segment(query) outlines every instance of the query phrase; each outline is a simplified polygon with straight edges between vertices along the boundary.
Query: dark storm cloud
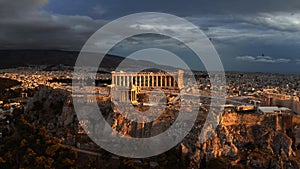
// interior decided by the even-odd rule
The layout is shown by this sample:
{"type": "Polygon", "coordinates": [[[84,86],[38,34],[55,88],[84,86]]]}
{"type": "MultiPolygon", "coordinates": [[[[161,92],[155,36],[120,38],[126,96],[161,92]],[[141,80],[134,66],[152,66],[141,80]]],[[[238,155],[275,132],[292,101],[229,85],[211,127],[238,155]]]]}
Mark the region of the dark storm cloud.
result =
{"type": "Polygon", "coordinates": [[[6,0],[1,2],[0,11],[1,11],[0,16],[1,17],[0,24],[0,42],[1,48],[10,49],[18,49],[22,48],[29,49],[27,48],[33,49],[37,48],[42,49],[60,49],[79,50],[88,37],[102,25],[106,22],[99,20],[95,20],[87,16],[68,16],[56,14],[50,14],[42,10],[40,8],[48,2],[45,0],[31,0],[21,1],[18,3],[6,0]]]}
{"type": "Polygon", "coordinates": [[[44,6],[47,2],[47,0],[26,0],[18,1],[4,0],[0,0],[0,14],[1,18],[10,17],[20,16],[26,13],[27,15],[34,12],[35,10],[40,8],[44,6]]]}
{"type": "Polygon", "coordinates": [[[49,2],[46,0],[26,0],[17,2],[8,0],[0,0],[0,33],[0,43],[3,48],[15,47],[16,48],[56,48],[79,49],[91,34],[103,25],[106,21],[89,18],[91,17],[77,15],[76,13],[83,13],[81,7],[86,10],[87,15],[92,13],[99,17],[115,16],[114,19],[123,15],[136,12],[153,11],[169,12],[186,18],[191,21],[205,31],[208,35],[218,39],[235,38],[236,41],[239,38],[256,37],[261,36],[261,30],[256,30],[258,25],[267,29],[274,29],[282,31],[299,31],[300,27],[299,22],[300,14],[294,12],[298,7],[300,10],[300,1],[289,0],[285,1],[277,0],[267,0],[262,3],[258,0],[250,1],[231,0],[225,1],[199,1],[197,0],[185,2],[177,0],[169,1],[160,1],[156,0],[150,1],[135,1],[113,0],[101,4],[97,1],[93,0],[89,2],[78,0],[72,6],[73,1],[67,0],[63,1],[53,0],[49,2]],[[48,3],[53,9],[48,10],[61,13],[71,8],[74,13],[67,15],[50,13],[43,10],[48,3]],[[50,5],[54,3],[60,4],[60,11],[56,11],[55,5],[50,5]],[[253,25],[257,26],[254,29],[253,25]]]}
{"type": "MultiPolygon", "coordinates": [[[[80,50],[85,41],[98,29],[104,24],[109,21],[128,14],[151,11],[171,13],[185,18],[201,28],[212,41],[220,55],[225,67],[230,70],[237,68],[241,70],[255,68],[259,69],[260,64],[268,62],[251,61],[251,66],[247,67],[245,60],[235,59],[240,56],[257,56],[264,52],[271,56],[273,60],[277,60],[276,64],[294,64],[298,66],[294,61],[300,57],[300,1],[294,0],[266,0],[262,1],[256,0],[249,1],[237,0],[193,0],[189,1],[175,0],[170,1],[152,0],[141,0],[137,1],[129,0],[111,0],[103,2],[99,2],[99,0],[58,0],[23,0],[18,2],[10,0],[0,0],[0,44],[1,48],[17,49],[26,48],[80,50]],[[291,59],[289,63],[277,59],[281,58],[291,59]]],[[[126,41],[123,45],[124,50],[128,47],[137,48],[145,46],[143,43],[137,43],[137,39],[132,38],[126,41]]],[[[167,46],[167,48],[179,48],[175,44],[171,44],[166,40],[153,38],[149,42],[154,42],[159,46],[167,46]]],[[[268,64],[272,65],[276,62],[269,61],[268,64]]],[[[141,29],[145,28],[145,25],[140,27],[141,29]]],[[[268,69],[267,65],[264,69],[268,69]]]]}
{"type": "Polygon", "coordinates": [[[117,0],[111,0],[106,2],[105,7],[113,10],[108,11],[109,14],[115,16],[121,14],[121,15],[128,14],[133,12],[154,11],[158,11],[171,13],[176,14],[182,16],[188,16],[200,14],[247,14],[277,12],[281,12],[290,11],[288,12],[296,11],[300,9],[300,1],[294,0],[263,0],[265,1],[258,0],[254,0],[250,1],[246,0],[192,0],[188,1],[176,0],[168,1],[154,0],[150,1],[144,0],[135,1],[117,0]]]}

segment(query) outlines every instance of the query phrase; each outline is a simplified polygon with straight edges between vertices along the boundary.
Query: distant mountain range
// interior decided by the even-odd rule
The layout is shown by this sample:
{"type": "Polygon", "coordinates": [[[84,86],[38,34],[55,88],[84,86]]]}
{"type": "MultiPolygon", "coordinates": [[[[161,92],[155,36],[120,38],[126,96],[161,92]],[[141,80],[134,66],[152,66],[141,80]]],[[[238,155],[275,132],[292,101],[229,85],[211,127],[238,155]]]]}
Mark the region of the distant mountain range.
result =
{"type": "MultiPolygon", "coordinates": [[[[0,50],[0,68],[11,68],[27,66],[37,65],[48,65],[49,67],[54,66],[63,65],[70,66],[74,66],[79,53],[78,51],[73,51],[51,50],[0,50]]],[[[126,63],[126,68],[130,70],[132,68],[137,68],[142,69],[148,67],[160,67],[164,69],[174,69],[173,67],[167,66],[161,66],[156,64],[152,62],[136,60],[128,59],[126,63]]],[[[117,56],[113,55],[106,55],[101,63],[101,68],[110,70],[114,70],[124,59],[124,57],[117,56]]]]}
{"type": "Polygon", "coordinates": [[[1,60],[0,64],[0,68],[11,68],[23,66],[36,65],[57,65],[62,64],[71,66],[74,65],[79,52],[71,51],[49,50],[0,50],[0,56],[1,60]]]}

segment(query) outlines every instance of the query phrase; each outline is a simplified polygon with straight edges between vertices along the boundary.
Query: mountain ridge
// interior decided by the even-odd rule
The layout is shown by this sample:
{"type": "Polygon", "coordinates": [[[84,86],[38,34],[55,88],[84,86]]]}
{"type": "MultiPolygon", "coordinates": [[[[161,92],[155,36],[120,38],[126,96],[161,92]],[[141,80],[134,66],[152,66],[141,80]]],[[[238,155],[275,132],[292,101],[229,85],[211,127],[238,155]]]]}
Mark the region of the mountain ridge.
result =
{"type": "MultiPolygon", "coordinates": [[[[74,66],[79,55],[80,51],[76,51],[54,50],[50,50],[22,49],[17,50],[0,50],[0,56],[1,60],[0,65],[0,69],[11,68],[34,65],[49,65],[57,66],[59,65],[74,66]]],[[[125,57],[110,54],[106,54],[101,63],[100,66],[109,70],[115,70],[122,61],[124,61],[125,57]]],[[[126,59],[125,65],[129,68],[135,68],[153,67],[157,67],[157,64],[147,61],[136,60],[130,59],[126,59]]],[[[161,68],[173,68],[168,66],[164,66],[161,68]]]]}

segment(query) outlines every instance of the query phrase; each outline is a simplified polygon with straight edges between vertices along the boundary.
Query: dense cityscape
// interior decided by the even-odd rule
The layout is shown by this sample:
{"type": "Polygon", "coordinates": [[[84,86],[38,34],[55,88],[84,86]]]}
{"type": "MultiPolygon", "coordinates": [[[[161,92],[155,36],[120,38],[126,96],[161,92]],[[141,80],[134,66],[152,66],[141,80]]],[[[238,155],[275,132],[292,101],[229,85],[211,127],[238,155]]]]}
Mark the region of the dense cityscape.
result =
{"type": "MultiPolygon", "coordinates": [[[[278,168],[286,167],[297,168],[299,159],[300,137],[299,95],[300,90],[298,84],[300,76],[295,74],[248,73],[236,72],[226,72],[226,104],[220,106],[223,112],[219,120],[217,129],[210,139],[200,144],[198,139],[205,120],[210,108],[210,98],[211,86],[207,72],[194,72],[198,84],[200,104],[176,98],[176,89],[165,87],[171,85],[177,85],[178,80],[171,84],[171,78],[162,79],[147,83],[150,78],[145,78],[147,74],[143,73],[145,79],[137,79],[137,87],[142,86],[153,88],[159,88],[166,93],[167,110],[151,123],[136,123],[124,117],[124,112],[137,113],[147,107],[153,107],[153,112],[159,111],[159,108],[152,103],[161,104],[161,100],[153,99],[150,105],[146,96],[139,90],[135,97],[130,96],[131,104],[137,105],[137,109],[127,109],[122,107],[121,95],[113,95],[115,85],[129,84],[124,81],[120,84],[116,82],[115,74],[104,73],[97,75],[97,80],[89,84],[85,81],[79,79],[78,93],[73,93],[73,97],[80,97],[83,103],[97,102],[104,116],[114,129],[123,135],[127,135],[135,137],[148,137],[159,134],[168,128],[175,120],[180,106],[187,113],[191,112],[195,106],[199,105],[199,113],[193,128],[185,139],[177,146],[169,151],[177,157],[172,157],[167,153],[162,154],[167,156],[164,163],[157,157],[151,157],[144,160],[124,158],[108,153],[92,141],[86,134],[96,130],[86,127],[90,119],[78,120],[73,107],[73,101],[71,96],[72,88],[72,71],[67,70],[47,71],[42,70],[43,66],[38,67],[21,67],[1,70],[0,78],[4,86],[1,90],[0,110],[1,114],[1,130],[0,134],[2,147],[0,162],[4,166],[30,166],[30,157],[23,158],[14,153],[6,146],[11,139],[20,139],[20,144],[24,147],[31,138],[18,138],[15,133],[28,132],[33,129],[20,130],[17,120],[19,118],[24,125],[28,125],[39,133],[43,132],[51,142],[44,151],[45,155],[39,156],[38,150],[27,148],[26,152],[30,151],[35,156],[35,165],[49,167],[60,166],[51,160],[56,160],[57,155],[51,155],[50,151],[55,154],[64,151],[70,154],[66,161],[60,162],[61,166],[83,166],[78,158],[87,158],[89,165],[99,168],[111,167],[115,168],[127,166],[159,168],[165,165],[174,165],[179,161],[183,160],[178,168],[200,168],[204,166],[222,165],[234,167],[249,166],[267,168],[271,165],[278,168]],[[260,144],[257,139],[251,137],[266,137],[270,137],[260,144]],[[246,127],[251,128],[251,133],[242,135],[246,127]],[[87,88],[87,92],[83,98],[84,93],[80,93],[83,87],[87,88]],[[252,132],[267,132],[262,136],[260,134],[256,136],[252,132]],[[119,106],[115,104],[113,97],[118,97],[119,106]],[[260,158],[265,158],[265,153],[274,155],[263,160],[260,158]],[[261,146],[267,146],[265,150],[260,150],[261,146]],[[242,140],[234,140],[241,136],[242,140]],[[43,162],[38,162],[41,157],[43,162]],[[13,159],[18,160],[15,164],[13,159]]],[[[180,88],[183,91],[195,93],[189,85],[180,88]]]]}

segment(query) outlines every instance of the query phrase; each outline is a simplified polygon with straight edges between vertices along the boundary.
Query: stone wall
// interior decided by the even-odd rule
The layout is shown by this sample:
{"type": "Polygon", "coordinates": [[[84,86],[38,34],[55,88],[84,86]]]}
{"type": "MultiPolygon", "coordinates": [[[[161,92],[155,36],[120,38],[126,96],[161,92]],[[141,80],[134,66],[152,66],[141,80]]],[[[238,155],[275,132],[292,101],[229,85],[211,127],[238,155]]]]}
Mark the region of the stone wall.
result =
{"type": "Polygon", "coordinates": [[[222,116],[221,119],[220,124],[227,126],[232,125],[237,125],[241,124],[242,125],[261,125],[265,123],[273,123],[275,118],[275,115],[265,115],[250,113],[239,113],[233,112],[229,113],[225,112],[222,116]]]}
{"type": "Polygon", "coordinates": [[[288,130],[293,130],[293,128],[296,124],[300,124],[300,116],[291,115],[287,114],[264,114],[244,113],[240,113],[233,112],[229,113],[224,113],[221,118],[220,123],[222,125],[226,126],[237,125],[241,125],[250,126],[259,125],[269,127],[275,130],[276,131],[283,131],[284,133],[288,130]]]}

